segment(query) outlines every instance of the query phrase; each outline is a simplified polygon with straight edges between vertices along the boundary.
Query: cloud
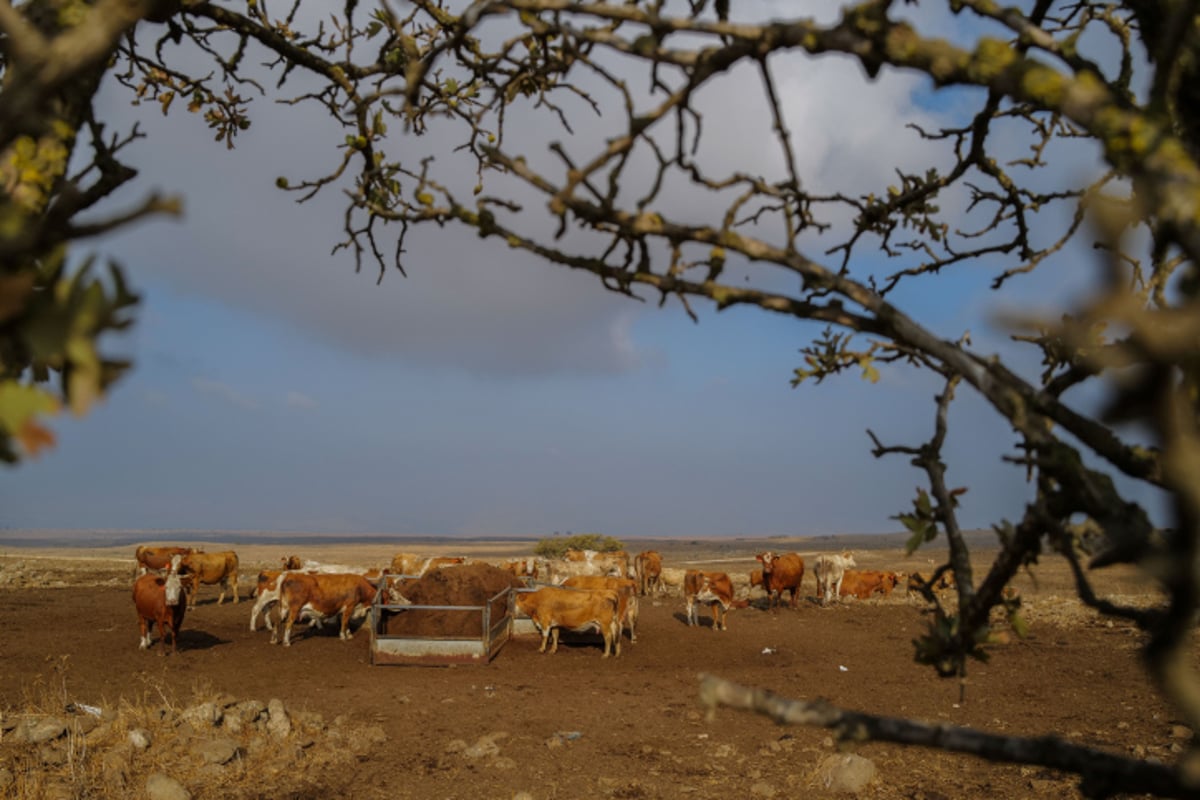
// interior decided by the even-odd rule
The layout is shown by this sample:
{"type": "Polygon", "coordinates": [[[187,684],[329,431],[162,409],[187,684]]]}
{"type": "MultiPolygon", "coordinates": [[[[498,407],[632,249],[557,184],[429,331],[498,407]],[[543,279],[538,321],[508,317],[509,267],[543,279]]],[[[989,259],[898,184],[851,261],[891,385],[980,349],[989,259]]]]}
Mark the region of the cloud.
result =
{"type": "Polygon", "coordinates": [[[258,401],[241,393],[228,385],[218,381],[197,377],[191,380],[193,388],[202,393],[216,396],[238,407],[248,410],[254,410],[260,407],[258,401]]]}
{"type": "Polygon", "coordinates": [[[298,408],[307,410],[316,409],[318,405],[317,401],[305,394],[297,391],[288,391],[286,397],[285,402],[288,407],[298,408]]]}

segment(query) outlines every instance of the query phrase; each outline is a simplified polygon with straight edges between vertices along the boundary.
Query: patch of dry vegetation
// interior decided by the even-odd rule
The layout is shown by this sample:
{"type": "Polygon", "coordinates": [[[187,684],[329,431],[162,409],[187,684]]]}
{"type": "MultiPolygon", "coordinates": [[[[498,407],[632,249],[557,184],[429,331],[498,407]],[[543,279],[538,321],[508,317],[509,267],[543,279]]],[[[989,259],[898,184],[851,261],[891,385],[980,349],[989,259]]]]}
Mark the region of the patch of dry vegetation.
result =
{"type": "Polygon", "coordinates": [[[181,787],[193,798],[260,798],[269,784],[271,796],[337,795],[337,787],[326,786],[329,775],[341,773],[386,737],[381,728],[339,717],[328,722],[318,713],[287,710],[281,702],[229,697],[200,686],[188,698],[175,697],[159,686],[147,685],[136,699],[90,706],[71,701],[68,657],[49,664],[46,676],[25,689],[23,707],[0,709],[0,796],[17,800],[54,800],[58,798],[126,798],[132,796],[179,796],[150,790],[151,785],[181,787]]]}

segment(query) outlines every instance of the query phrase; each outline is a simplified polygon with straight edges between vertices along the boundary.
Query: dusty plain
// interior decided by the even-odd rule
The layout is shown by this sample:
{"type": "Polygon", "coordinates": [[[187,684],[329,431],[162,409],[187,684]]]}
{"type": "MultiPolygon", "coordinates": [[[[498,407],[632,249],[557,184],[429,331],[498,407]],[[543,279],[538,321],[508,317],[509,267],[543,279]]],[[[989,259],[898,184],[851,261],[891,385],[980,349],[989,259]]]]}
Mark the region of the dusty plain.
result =
{"type": "MultiPolygon", "coordinates": [[[[176,656],[141,650],[130,593],[134,547],[0,547],[0,720],[79,707],[180,709],[204,701],[281,700],[289,709],[339,723],[338,733],[279,742],[287,760],[249,747],[220,771],[193,764],[187,747],[164,744],[124,756],[122,784],[106,791],[102,777],[48,778],[64,765],[45,765],[0,734],[0,768],[20,769],[22,797],[49,796],[52,785],[84,786],[89,797],[144,797],[140,774],[161,769],[177,776],[195,798],[596,798],[769,798],[830,796],[820,767],[831,755],[850,751],[873,761],[878,774],[860,798],[1070,798],[1079,796],[1072,777],[1037,767],[989,763],[972,757],[879,743],[837,744],[826,729],[781,727],[754,715],[721,709],[709,720],[697,700],[698,674],[707,673],[800,699],[824,698],[846,708],[1023,736],[1051,734],[1104,750],[1173,760],[1187,738],[1138,662],[1142,635],[1126,623],[1103,620],[1075,601],[1064,561],[1051,555],[1017,581],[1030,634],[991,648],[988,663],[972,663],[966,681],[944,680],[913,661],[913,644],[929,620],[920,601],[901,590],[890,597],[819,607],[810,574],[798,609],[767,611],[759,594],[750,608],[733,611],[726,632],[687,626],[680,597],[643,598],[637,643],[625,642],[619,658],[603,659],[595,637],[566,638],[557,655],[539,655],[537,638],[513,639],[488,665],[445,667],[372,666],[366,630],[345,643],[327,632],[302,632],[291,648],[268,644],[269,633],[249,631],[250,594],[257,572],[291,553],[316,560],[365,566],[386,565],[397,551],[463,555],[497,561],[530,553],[533,541],[394,541],[367,544],[202,542],[207,551],[235,549],[242,564],[241,603],[216,604],[216,587],[201,588],[198,607],[187,615],[176,656]]],[[[629,550],[659,549],[666,565],[749,573],[763,549],[800,552],[805,558],[850,546],[863,569],[927,570],[946,553],[932,546],[906,557],[899,537],[698,540],[625,540],[629,550]]],[[[1095,575],[1101,593],[1130,604],[1157,600],[1133,569],[1117,568],[1095,575]]],[[[82,774],[100,768],[81,752],[68,767],[82,774]]],[[[991,554],[984,536],[975,563],[982,568],[991,554]]]]}

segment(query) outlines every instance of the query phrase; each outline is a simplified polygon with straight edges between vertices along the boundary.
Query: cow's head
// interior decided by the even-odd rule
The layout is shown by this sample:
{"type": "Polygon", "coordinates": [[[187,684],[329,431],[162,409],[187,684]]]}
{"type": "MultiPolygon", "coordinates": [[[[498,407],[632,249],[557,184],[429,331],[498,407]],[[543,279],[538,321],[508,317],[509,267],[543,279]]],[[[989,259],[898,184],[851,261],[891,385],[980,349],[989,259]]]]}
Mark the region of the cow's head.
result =
{"type": "Polygon", "coordinates": [[[177,554],[172,557],[168,570],[168,573],[165,580],[165,604],[168,606],[175,606],[179,604],[182,591],[182,582],[179,574],[183,557],[177,554]]]}
{"type": "Polygon", "coordinates": [[[290,555],[281,558],[282,569],[287,570],[297,570],[302,568],[302,561],[297,555],[290,555]]]}
{"type": "Polygon", "coordinates": [[[777,556],[771,550],[757,555],[756,554],[756,559],[760,561],[763,565],[763,574],[771,574],[773,567],[773,563],[777,556]]]}

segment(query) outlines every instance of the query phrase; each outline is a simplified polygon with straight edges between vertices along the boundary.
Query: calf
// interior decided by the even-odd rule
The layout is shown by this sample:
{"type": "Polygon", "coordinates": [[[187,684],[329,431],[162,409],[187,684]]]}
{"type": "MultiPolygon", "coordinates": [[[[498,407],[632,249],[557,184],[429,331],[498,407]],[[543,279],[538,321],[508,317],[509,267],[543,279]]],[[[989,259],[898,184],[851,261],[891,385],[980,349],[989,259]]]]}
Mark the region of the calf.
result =
{"type": "Polygon", "coordinates": [[[797,608],[798,596],[805,570],[804,560],[797,553],[776,554],[770,551],[756,555],[756,559],[762,563],[762,585],[768,596],[768,609],[777,608],[782,599],[783,591],[790,592],[790,608],[797,608]]]}
{"type": "Polygon", "coordinates": [[[215,553],[191,553],[182,558],[181,573],[190,583],[190,592],[189,603],[191,608],[195,608],[200,584],[212,585],[220,583],[221,591],[217,601],[218,605],[222,604],[227,591],[232,587],[233,600],[235,604],[239,602],[238,583],[238,558],[234,550],[215,553]]]}
{"type": "Polygon", "coordinates": [[[726,616],[730,608],[743,608],[748,606],[748,601],[734,598],[732,582],[726,573],[689,570],[684,575],[684,594],[687,606],[687,621],[690,626],[698,625],[698,617],[695,605],[699,602],[710,604],[712,619],[712,629],[717,630],[727,630],[726,616]]]}
{"type": "MultiPolygon", "coordinates": [[[[258,574],[255,592],[256,601],[250,616],[250,630],[255,632],[260,614],[268,630],[275,630],[270,611],[272,606],[279,602],[282,576],[297,571],[302,571],[308,574],[359,574],[374,584],[382,577],[382,571],[376,568],[364,569],[340,565],[323,564],[312,561],[305,561],[303,571],[298,568],[279,570],[263,570],[258,574]]],[[[316,627],[321,627],[324,618],[311,618],[316,627]]],[[[283,563],[302,563],[295,557],[291,557],[283,563]]]]}
{"type": "Polygon", "coordinates": [[[619,624],[618,633],[623,628],[628,628],[631,643],[637,643],[635,626],[639,610],[639,604],[636,592],[636,582],[632,579],[609,576],[574,576],[563,582],[562,587],[592,590],[602,590],[609,589],[617,592],[619,600],[618,613],[619,624]]]}
{"type": "Polygon", "coordinates": [[[277,643],[278,627],[284,628],[283,639],[284,646],[290,646],[292,627],[302,614],[321,619],[337,615],[341,618],[339,636],[342,640],[349,640],[353,635],[349,628],[351,618],[361,606],[363,615],[368,612],[376,594],[376,588],[361,574],[331,574],[290,572],[280,577],[280,625],[272,630],[271,644],[277,643]]]}
{"type": "Polygon", "coordinates": [[[140,636],[140,649],[148,649],[151,643],[151,635],[154,625],[158,624],[160,640],[160,654],[165,654],[166,638],[170,633],[172,654],[177,652],[177,640],[187,607],[187,595],[178,571],[181,557],[177,554],[169,565],[166,576],[148,573],[139,576],[135,581],[132,592],[133,599],[138,617],[140,636]]]}
{"type": "Polygon", "coordinates": [[[661,577],[663,568],[661,555],[656,551],[643,551],[636,556],[634,562],[634,572],[638,585],[638,591],[640,595],[661,593],[662,587],[661,577]]]}
{"type": "Polygon", "coordinates": [[[553,639],[550,653],[556,653],[560,629],[581,632],[599,630],[604,640],[603,658],[607,658],[611,652],[618,657],[620,653],[620,622],[618,611],[620,602],[618,593],[612,590],[589,591],[554,587],[544,587],[535,591],[516,594],[515,603],[517,610],[531,618],[543,637],[539,652],[545,653],[548,639],[553,639]]]}
{"type": "Polygon", "coordinates": [[[857,566],[852,554],[848,551],[844,551],[840,554],[824,554],[817,556],[814,566],[814,575],[817,585],[817,595],[822,605],[827,604],[831,598],[840,598],[842,585],[846,569],[857,566]]]}

